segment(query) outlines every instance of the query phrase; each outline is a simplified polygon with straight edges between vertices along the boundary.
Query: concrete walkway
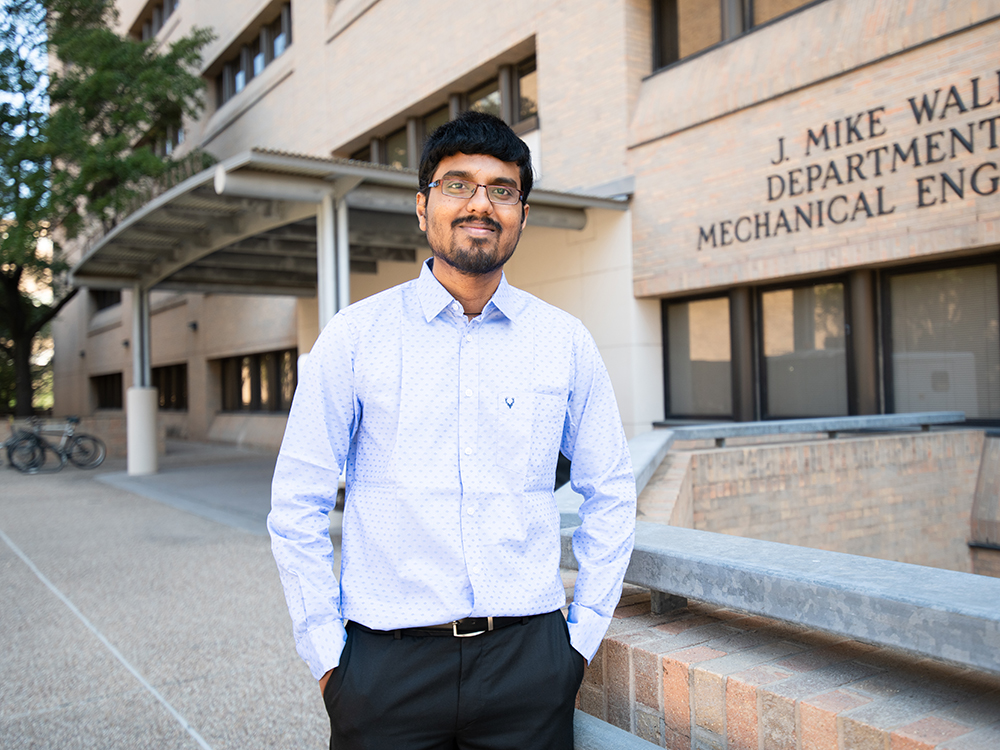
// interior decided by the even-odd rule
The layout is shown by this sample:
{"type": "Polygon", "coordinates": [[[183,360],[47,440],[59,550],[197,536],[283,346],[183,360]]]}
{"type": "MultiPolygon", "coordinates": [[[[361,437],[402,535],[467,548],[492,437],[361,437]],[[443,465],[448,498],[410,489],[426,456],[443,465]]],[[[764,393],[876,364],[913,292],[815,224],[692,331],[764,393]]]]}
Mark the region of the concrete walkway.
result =
{"type": "Polygon", "coordinates": [[[127,478],[123,461],[110,461],[93,473],[68,466],[58,474],[25,476],[4,465],[0,471],[0,748],[320,748],[328,743],[328,724],[318,687],[294,650],[290,623],[264,527],[274,456],[220,446],[170,443],[160,474],[145,478],[127,478]]]}

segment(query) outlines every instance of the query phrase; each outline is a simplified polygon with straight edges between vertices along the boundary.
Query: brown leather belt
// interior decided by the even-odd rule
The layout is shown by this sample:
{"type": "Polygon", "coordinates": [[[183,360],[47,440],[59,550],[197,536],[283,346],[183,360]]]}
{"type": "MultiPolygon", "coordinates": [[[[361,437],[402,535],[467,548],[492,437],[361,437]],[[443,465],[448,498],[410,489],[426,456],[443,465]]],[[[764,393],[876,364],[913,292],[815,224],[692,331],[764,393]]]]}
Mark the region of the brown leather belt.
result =
{"type": "Polygon", "coordinates": [[[398,640],[402,635],[415,636],[436,636],[473,637],[504,628],[514,624],[525,623],[533,616],[521,617],[479,617],[465,618],[444,624],[392,630],[375,630],[353,621],[349,623],[352,627],[356,627],[368,633],[383,635],[392,635],[398,640]]]}

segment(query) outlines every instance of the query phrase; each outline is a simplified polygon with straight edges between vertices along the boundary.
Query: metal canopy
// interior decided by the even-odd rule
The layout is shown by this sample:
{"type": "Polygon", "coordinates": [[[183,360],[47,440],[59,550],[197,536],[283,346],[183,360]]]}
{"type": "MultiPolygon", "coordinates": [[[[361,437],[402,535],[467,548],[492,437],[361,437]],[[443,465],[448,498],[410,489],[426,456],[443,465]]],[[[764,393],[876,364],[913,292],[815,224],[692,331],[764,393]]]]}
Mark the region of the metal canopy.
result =
{"type": "MultiPolygon", "coordinates": [[[[73,284],[95,288],[131,288],[314,296],[317,292],[317,212],[324,193],[347,203],[350,270],[355,273],[375,273],[379,260],[415,261],[417,250],[427,248],[414,213],[414,196],[418,185],[416,172],[337,158],[320,158],[254,149],[195,175],[148,202],[91,245],[72,271],[73,284]]],[[[587,208],[626,210],[628,201],[539,190],[531,192],[529,225],[579,230],[585,226],[587,208]]]]}

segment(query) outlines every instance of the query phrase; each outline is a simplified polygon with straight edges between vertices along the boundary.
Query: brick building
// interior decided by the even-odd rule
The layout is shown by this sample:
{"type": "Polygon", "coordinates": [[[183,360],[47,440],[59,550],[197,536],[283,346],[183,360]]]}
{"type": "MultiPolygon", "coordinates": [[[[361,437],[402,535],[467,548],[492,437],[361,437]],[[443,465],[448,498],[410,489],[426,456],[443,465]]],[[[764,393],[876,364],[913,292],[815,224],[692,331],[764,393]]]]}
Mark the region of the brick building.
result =
{"type": "Polygon", "coordinates": [[[492,111],[507,119],[533,150],[538,178],[528,230],[507,270],[510,281],[580,317],[594,335],[608,365],[630,437],[660,420],[752,419],[958,409],[974,420],[1000,419],[999,254],[1000,1],[901,2],[894,0],[600,0],[511,0],[501,5],[399,0],[301,0],[255,3],[121,0],[121,32],[168,42],[195,26],[212,26],[218,37],[205,52],[206,110],[163,146],[182,159],[199,149],[219,164],[192,166],[109,233],[76,250],[75,280],[88,288],[61,315],[56,325],[55,392],[58,413],[117,414],[131,385],[156,386],[160,421],[174,435],[277,445],[295,378],[295,366],[336,308],[416,275],[428,252],[411,213],[419,143],[432,128],[468,107],[492,111]]]}

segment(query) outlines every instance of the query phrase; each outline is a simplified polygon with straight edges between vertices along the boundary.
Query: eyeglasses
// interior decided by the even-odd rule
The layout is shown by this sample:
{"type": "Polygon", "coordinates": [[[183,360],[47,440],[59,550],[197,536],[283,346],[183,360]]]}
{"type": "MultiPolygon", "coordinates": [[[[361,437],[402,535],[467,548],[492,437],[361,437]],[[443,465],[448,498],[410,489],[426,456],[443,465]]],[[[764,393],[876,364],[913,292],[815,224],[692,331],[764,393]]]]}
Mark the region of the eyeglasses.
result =
{"type": "Polygon", "coordinates": [[[465,200],[472,199],[479,187],[483,187],[489,200],[492,204],[505,205],[516,205],[521,199],[521,191],[506,185],[483,185],[460,179],[451,178],[443,180],[439,180],[429,183],[428,188],[440,186],[443,194],[447,196],[465,200]]]}

